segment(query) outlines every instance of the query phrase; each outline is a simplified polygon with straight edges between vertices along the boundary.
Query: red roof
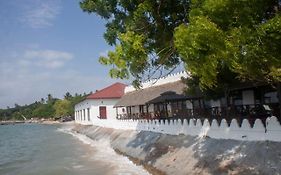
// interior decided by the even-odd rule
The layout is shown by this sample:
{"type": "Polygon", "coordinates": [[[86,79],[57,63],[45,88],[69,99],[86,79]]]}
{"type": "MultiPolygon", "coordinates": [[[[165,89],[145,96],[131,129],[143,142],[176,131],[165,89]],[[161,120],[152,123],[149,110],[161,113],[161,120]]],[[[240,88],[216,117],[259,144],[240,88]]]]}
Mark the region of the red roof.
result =
{"type": "Polygon", "coordinates": [[[85,98],[87,99],[110,99],[121,98],[124,94],[124,90],[126,86],[125,84],[121,83],[117,83],[113,84],[103,89],[91,94],[90,95],[85,98]]]}

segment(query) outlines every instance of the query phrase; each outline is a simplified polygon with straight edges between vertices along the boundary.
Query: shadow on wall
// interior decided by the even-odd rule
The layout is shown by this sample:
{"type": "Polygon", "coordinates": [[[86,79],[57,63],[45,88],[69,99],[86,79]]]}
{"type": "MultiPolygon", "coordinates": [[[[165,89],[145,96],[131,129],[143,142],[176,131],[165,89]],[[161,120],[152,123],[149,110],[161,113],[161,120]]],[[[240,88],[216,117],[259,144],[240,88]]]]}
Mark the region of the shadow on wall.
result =
{"type": "Polygon", "coordinates": [[[139,148],[143,150],[143,151],[146,155],[144,161],[145,162],[149,162],[153,165],[156,161],[158,159],[163,155],[167,154],[169,152],[173,151],[177,148],[186,147],[188,147],[196,143],[196,139],[190,139],[194,137],[190,136],[186,136],[182,135],[176,136],[157,133],[144,131],[140,131],[136,136],[134,140],[130,141],[127,145],[127,147],[131,147],[136,149],[139,148]]]}
{"type": "Polygon", "coordinates": [[[196,143],[193,147],[194,156],[199,162],[195,165],[201,168],[208,168],[212,174],[220,174],[224,173],[228,174],[229,170],[236,172],[236,174],[253,174],[275,174],[281,172],[280,168],[281,164],[280,160],[281,150],[280,152],[281,144],[274,142],[250,142],[246,141],[226,140],[219,140],[204,138],[196,143]]]}
{"type": "Polygon", "coordinates": [[[190,161],[194,163],[192,167],[181,167],[183,172],[187,172],[186,168],[200,171],[204,170],[211,174],[229,174],[230,172],[238,174],[278,174],[281,170],[281,145],[276,142],[253,142],[221,139],[221,140],[214,139],[207,137],[199,137],[180,135],[176,136],[157,133],[144,131],[140,131],[132,140],[127,143],[126,147],[136,149],[141,149],[144,156],[144,162],[155,166],[157,166],[157,161],[166,162],[167,167],[162,167],[168,169],[172,168],[176,169],[183,165],[191,165],[190,161]]]}
{"type": "MultiPolygon", "coordinates": [[[[157,121],[112,121],[108,122],[102,121],[102,123],[94,123],[105,126],[101,127],[83,126],[81,130],[95,140],[110,139],[110,143],[113,148],[120,151],[129,156],[139,159],[144,163],[152,166],[168,174],[175,174],[179,175],[192,174],[212,174],[217,175],[224,174],[280,174],[281,170],[281,142],[261,141],[233,140],[234,139],[216,139],[210,138],[207,134],[199,136],[201,137],[182,134],[188,130],[187,126],[190,127],[202,128],[206,127],[206,123],[201,124],[196,121],[189,121],[189,125],[186,121],[174,121],[165,123],[157,121]],[[114,128],[121,127],[122,130],[108,129],[104,127],[114,128]],[[169,132],[175,134],[163,134],[159,132],[169,132]],[[128,130],[138,130],[137,132],[127,131],[128,130]],[[178,129],[173,131],[171,128],[180,128],[178,129]],[[153,130],[153,132],[146,130],[153,130]],[[140,129],[146,129],[145,131],[140,129]]],[[[273,127],[269,124],[271,119],[268,119],[268,126],[273,127]]],[[[208,131],[203,133],[207,133],[211,130],[206,130],[208,131]]],[[[219,128],[224,127],[222,124],[219,128]]],[[[280,130],[279,122],[278,126],[280,130]]],[[[227,126],[229,130],[231,128],[227,126]]]]}

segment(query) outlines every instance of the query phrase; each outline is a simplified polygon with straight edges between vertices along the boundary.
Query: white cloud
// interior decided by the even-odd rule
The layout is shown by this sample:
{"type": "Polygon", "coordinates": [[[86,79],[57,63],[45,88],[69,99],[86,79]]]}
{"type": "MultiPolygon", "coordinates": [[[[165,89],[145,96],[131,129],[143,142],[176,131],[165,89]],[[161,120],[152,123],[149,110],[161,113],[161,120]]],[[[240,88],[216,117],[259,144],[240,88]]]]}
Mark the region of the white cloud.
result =
{"type": "Polygon", "coordinates": [[[21,105],[28,104],[45,97],[50,93],[55,97],[61,98],[66,92],[75,93],[80,93],[93,91],[102,88],[116,81],[107,77],[102,77],[94,74],[85,74],[72,70],[57,70],[53,71],[32,69],[32,67],[25,67],[19,64],[10,62],[0,62],[0,83],[0,104],[0,108],[4,108],[8,106],[12,107],[16,103],[21,105]]]}
{"type": "Polygon", "coordinates": [[[19,61],[21,64],[26,66],[31,64],[36,65],[41,67],[50,68],[58,68],[64,66],[65,63],[70,60],[74,57],[73,54],[66,52],[62,51],[48,50],[26,50],[24,54],[24,59],[19,61]]]}
{"type": "Polygon", "coordinates": [[[68,60],[72,58],[74,56],[71,54],[66,52],[51,50],[30,50],[25,52],[25,57],[28,58],[33,58],[40,57],[46,59],[51,59],[49,60],[64,58],[62,59],[66,59],[68,60]]]}
{"type": "Polygon", "coordinates": [[[52,26],[54,21],[56,17],[60,12],[61,9],[60,4],[60,0],[33,0],[28,2],[28,5],[23,12],[23,16],[20,17],[20,21],[21,21],[25,24],[29,25],[32,28],[43,28],[47,27],[52,26]]]}
{"type": "Polygon", "coordinates": [[[115,79],[111,79],[106,75],[98,71],[93,70],[85,72],[75,64],[75,70],[72,66],[74,65],[71,62],[75,63],[74,56],[72,53],[56,50],[47,50],[31,47],[14,50],[9,54],[0,55],[0,108],[4,108],[8,106],[12,107],[16,103],[21,105],[25,104],[29,104],[46,96],[50,93],[55,97],[61,98],[66,92],[75,93],[80,93],[94,91],[102,88],[116,81],[115,79]],[[71,63],[67,66],[61,67],[67,63],[71,63]],[[54,68],[58,68],[60,65],[60,69],[52,69],[54,68]]]}

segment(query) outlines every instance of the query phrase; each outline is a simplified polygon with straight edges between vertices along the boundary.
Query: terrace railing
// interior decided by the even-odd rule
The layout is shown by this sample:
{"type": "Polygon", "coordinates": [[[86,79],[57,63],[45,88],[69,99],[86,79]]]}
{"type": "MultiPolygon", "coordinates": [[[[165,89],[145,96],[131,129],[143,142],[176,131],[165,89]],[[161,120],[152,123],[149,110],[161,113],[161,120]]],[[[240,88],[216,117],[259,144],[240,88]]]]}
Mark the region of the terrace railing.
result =
{"type": "Polygon", "coordinates": [[[260,119],[265,126],[266,118],[272,116],[273,110],[270,110],[270,107],[259,105],[236,105],[238,106],[224,107],[203,108],[187,109],[178,109],[170,111],[160,111],[145,113],[122,114],[117,115],[117,119],[129,119],[138,120],[143,119],[152,120],[156,119],[160,120],[189,119],[199,119],[203,122],[206,118],[211,122],[214,118],[220,123],[223,118],[225,118],[229,126],[232,120],[232,119],[236,119],[239,125],[241,126],[243,119],[248,119],[251,126],[253,126],[255,120],[260,119]]]}

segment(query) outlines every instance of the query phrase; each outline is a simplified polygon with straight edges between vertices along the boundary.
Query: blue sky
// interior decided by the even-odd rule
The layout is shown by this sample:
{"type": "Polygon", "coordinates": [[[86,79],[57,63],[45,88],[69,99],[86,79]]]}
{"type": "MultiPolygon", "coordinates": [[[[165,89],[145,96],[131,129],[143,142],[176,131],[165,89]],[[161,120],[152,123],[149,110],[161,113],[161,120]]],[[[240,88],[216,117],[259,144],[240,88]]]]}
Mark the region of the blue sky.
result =
{"type": "Polygon", "coordinates": [[[16,102],[21,105],[27,104],[46,96],[50,92],[53,96],[61,98],[66,92],[79,93],[94,91],[115,82],[120,80],[111,79],[108,75],[109,67],[102,66],[98,62],[98,57],[105,54],[108,50],[112,49],[103,38],[103,34],[105,30],[104,21],[93,14],[89,14],[84,12],[80,9],[78,0],[15,0],[5,1],[0,1],[0,88],[0,108],[13,107],[16,102]]]}

